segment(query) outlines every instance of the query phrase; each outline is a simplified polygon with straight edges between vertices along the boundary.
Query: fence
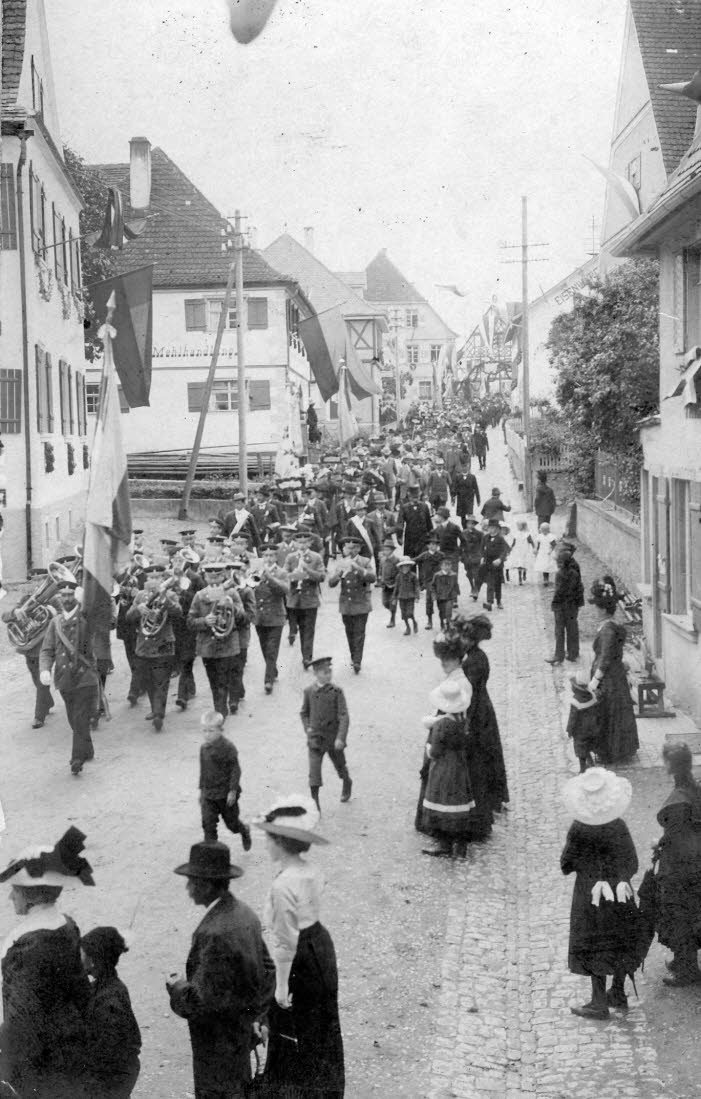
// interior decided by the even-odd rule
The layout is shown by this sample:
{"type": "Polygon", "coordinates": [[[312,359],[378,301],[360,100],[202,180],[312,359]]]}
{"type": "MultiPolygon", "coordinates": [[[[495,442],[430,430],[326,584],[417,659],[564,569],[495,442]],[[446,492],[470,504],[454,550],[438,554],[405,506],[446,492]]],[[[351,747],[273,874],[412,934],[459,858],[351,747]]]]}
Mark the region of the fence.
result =
{"type": "Polygon", "coordinates": [[[631,491],[629,485],[629,475],[623,471],[616,456],[597,449],[595,460],[595,493],[597,498],[623,512],[637,524],[640,520],[640,508],[639,499],[631,491]]]}

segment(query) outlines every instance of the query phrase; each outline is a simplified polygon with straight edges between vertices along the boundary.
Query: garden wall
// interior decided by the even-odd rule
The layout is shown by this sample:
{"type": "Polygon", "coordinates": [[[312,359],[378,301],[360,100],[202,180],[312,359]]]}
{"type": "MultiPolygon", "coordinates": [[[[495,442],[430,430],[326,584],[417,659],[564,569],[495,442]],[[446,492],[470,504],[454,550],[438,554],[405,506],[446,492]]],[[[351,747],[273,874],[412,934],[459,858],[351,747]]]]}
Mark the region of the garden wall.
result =
{"type": "Polygon", "coordinates": [[[599,557],[615,576],[621,579],[633,595],[638,595],[638,584],[641,579],[641,527],[621,512],[597,500],[577,498],[577,536],[599,557]]]}

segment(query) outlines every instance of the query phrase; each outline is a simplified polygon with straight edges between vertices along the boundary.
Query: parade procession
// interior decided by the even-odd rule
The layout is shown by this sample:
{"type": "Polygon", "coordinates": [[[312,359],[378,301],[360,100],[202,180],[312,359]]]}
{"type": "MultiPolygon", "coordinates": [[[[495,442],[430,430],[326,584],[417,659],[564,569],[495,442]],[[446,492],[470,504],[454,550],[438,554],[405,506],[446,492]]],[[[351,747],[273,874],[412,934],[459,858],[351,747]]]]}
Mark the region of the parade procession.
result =
{"type": "Polygon", "coordinates": [[[701,153],[701,0],[598,0],[478,9],[450,0],[438,6],[277,0],[174,0],[168,9],[131,0],[1,0],[0,291],[0,738],[0,1099],[693,1099],[698,1096],[701,920],[701,433],[701,336],[698,166],[701,153]]]}

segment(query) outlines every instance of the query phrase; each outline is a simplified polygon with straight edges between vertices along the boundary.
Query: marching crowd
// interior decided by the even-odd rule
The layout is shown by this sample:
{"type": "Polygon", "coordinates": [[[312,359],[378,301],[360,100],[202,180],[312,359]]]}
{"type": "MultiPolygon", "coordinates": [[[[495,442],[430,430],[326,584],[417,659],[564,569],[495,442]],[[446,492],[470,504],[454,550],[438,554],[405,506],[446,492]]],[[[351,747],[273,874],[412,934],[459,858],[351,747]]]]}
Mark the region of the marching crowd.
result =
{"type": "MultiPolygon", "coordinates": [[[[194,935],[184,975],[173,974],[166,986],[172,1010],[189,1023],[196,1099],[232,1099],[246,1095],[341,1098],[345,1084],[335,951],[320,917],[321,879],[306,852],[326,841],[319,829],[324,756],[340,778],[342,803],[351,799],[353,786],[345,755],[350,713],[343,689],[334,682],[331,657],[315,654],[315,631],[323,581],[339,593],[338,607],[354,674],[362,671],[367,622],[376,587],[391,630],[403,622],[400,647],[422,627],[431,631],[441,679],[431,694],[415,821],[430,857],[459,859],[490,836],[495,816],[508,810],[509,790],[497,716],[488,691],[489,661],[481,646],[498,626],[506,590],[535,581],[552,592],[556,650],[549,663],[573,662],[570,733],[581,773],[567,784],[564,798],[575,819],[562,858],[563,873],[577,873],[572,915],[569,968],[592,979],[592,1001],[574,1012],[597,1020],[626,1005],[625,980],[641,964],[648,922],[629,885],[638,860],[622,816],[632,794],[629,782],[601,766],[631,760],[639,743],[623,657],[625,630],[614,621],[619,594],[611,576],[595,581],[589,600],[602,616],[590,672],[580,668],[577,615],[585,594],[573,544],[549,530],[556,499],[541,470],[535,498],[536,523],[507,521],[511,506],[497,485],[483,501],[471,463],[487,466],[487,427],[501,410],[448,407],[351,449],[324,454],[286,480],[259,484],[211,517],[206,535],[191,527],[154,545],[143,530],[135,530],[131,564],[115,584],[112,625],[129,667],[128,704],[149,700],[146,718],[156,734],[204,688],[196,663],[199,656],[212,700],[202,717],[199,784],[203,838],[174,872],[187,878],[190,899],[207,910],[194,935]],[[217,835],[220,821],[250,850],[252,831],[239,812],[242,764],[228,730],[246,692],[248,651],[255,632],[263,659],[264,693],[274,694],[284,633],[311,674],[299,703],[309,763],[309,793],[282,798],[258,822],[276,873],[264,913],[265,939],[256,915],[232,895],[229,883],[242,873],[217,835]],[[265,1068],[254,1080],[251,1055],[266,1039],[265,1068]]],[[[54,1097],[129,1096],[139,1073],[140,1032],[115,966],[128,945],[114,928],[99,928],[85,936],[55,907],[63,881],[75,874],[91,885],[90,868],[79,855],[84,837],[73,828],[54,849],[27,850],[0,878],[11,882],[15,907],[24,920],[2,947],[4,1021],[0,1036],[0,1065],[8,1094],[54,1097]]],[[[53,706],[51,682],[63,698],[73,735],[69,768],[77,777],[94,755],[91,733],[108,710],[104,687],[114,659],[110,630],[97,631],[81,616],[81,554],[51,565],[36,591],[3,617],[35,685],[34,729],[43,726],[53,706]]],[[[671,984],[701,982],[696,960],[696,913],[701,905],[701,845],[690,861],[690,837],[701,836],[701,798],[687,751],[666,757],[676,788],[658,816],[663,827],[654,882],[659,938],[673,950],[671,984]]]]}

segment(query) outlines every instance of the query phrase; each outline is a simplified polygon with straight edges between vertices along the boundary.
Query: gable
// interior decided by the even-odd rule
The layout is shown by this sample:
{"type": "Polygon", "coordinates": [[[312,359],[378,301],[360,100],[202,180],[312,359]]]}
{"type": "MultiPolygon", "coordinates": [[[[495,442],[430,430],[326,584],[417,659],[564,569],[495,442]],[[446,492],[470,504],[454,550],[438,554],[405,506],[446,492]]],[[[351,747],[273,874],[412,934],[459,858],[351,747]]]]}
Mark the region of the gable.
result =
{"type": "Polygon", "coordinates": [[[366,269],[366,276],[367,284],[365,294],[365,300],[377,302],[425,303],[427,301],[410,282],[388,258],[386,249],[382,249],[368,265],[366,269]]]}
{"type": "Polygon", "coordinates": [[[377,317],[382,312],[364,301],[343,281],[289,234],[284,233],[262,251],[262,256],[278,270],[294,279],[299,285],[317,313],[337,306],[345,316],[360,317],[377,317]]]}

